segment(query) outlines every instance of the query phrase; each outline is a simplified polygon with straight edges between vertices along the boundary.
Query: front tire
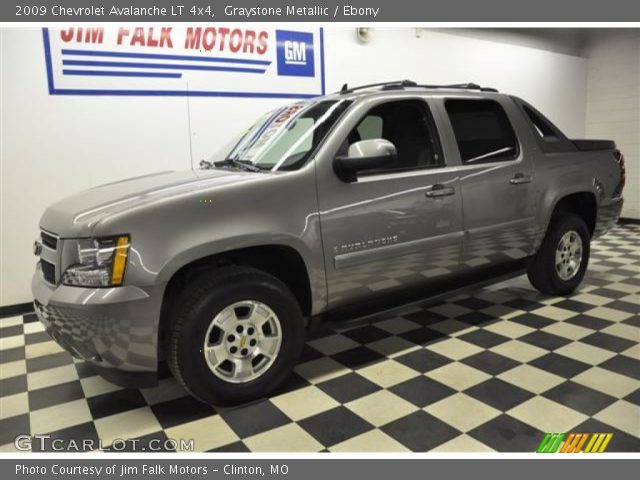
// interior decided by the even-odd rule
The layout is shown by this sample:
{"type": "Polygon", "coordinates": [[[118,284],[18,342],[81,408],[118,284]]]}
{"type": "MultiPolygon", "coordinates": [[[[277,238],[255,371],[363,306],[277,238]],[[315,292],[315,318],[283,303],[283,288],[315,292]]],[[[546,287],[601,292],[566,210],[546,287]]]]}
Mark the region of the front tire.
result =
{"type": "Polygon", "coordinates": [[[547,233],[539,250],[528,265],[527,275],[532,285],[541,292],[552,295],[566,295],[574,291],[580,284],[585,274],[589,259],[590,251],[590,236],[589,231],[583,219],[573,214],[565,213],[552,218],[547,233]]]}
{"type": "Polygon", "coordinates": [[[167,362],[174,376],[193,396],[206,403],[214,405],[235,404],[249,401],[268,394],[284,382],[297,362],[304,343],[304,321],[298,302],[286,285],[275,277],[256,269],[232,266],[220,268],[206,273],[193,280],[178,297],[168,330],[167,362]]]}

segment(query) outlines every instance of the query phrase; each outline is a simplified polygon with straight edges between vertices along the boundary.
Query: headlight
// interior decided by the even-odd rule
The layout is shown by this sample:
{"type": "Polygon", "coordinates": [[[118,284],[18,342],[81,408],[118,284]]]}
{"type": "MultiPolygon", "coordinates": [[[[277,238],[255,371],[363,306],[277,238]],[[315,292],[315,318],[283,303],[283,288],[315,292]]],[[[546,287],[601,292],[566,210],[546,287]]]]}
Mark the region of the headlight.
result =
{"type": "Polygon", "coordinates": [[[129,235],[121,235],[116,237],[93,239],[77,239],[78,259],[79,263],[70,266],[62,276],[62,283],[66,285],[93,287],[107,287],[121,285],[123,281],[129,248],[129,235]]]}

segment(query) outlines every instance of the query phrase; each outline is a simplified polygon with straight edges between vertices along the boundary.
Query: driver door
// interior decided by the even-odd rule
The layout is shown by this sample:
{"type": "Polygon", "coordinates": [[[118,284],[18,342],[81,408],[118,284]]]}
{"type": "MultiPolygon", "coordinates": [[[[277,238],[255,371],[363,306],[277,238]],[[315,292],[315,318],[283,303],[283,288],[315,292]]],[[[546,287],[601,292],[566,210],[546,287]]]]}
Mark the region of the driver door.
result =
{"type": "Polygon", "coordinates": [[[399,291],[423,287],[425,283],[445,278],[459,268],[463,242],[461,194],[456,173],[443,156],[433,117],[425,98],[404,98],[392,100],[371,99],[358,104],[345,122],[336,155],[345,155],[351,145],[362,140],[383,139],[393,143],[398,155],[376,170],[358,173],[355,181],[342,181],[332,168],[333,157],[318,167],[318,189],[320,217],[330,308],[353,304],[399,291]]]}

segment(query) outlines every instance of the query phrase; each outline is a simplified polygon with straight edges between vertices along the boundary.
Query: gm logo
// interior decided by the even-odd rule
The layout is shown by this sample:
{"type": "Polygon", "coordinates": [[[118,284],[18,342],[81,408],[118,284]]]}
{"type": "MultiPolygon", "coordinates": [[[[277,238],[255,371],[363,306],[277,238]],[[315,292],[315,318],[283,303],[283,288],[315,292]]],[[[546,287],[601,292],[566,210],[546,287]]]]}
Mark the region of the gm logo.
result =
{"type": "Polygon", "coordinates": [[[311,33],[280,30],[276,30],[277,56],[277,68],[279,76],[293,76],[314,77],[315,71],[313,34],[311,33]]]}

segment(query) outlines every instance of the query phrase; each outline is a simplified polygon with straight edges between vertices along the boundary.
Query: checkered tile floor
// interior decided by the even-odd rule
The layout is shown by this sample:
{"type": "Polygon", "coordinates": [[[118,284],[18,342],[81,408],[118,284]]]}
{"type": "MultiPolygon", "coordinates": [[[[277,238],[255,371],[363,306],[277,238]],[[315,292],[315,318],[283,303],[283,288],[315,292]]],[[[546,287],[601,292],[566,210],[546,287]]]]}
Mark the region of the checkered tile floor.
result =
{"type": "Polygon", "coordinates": [[[608,451],[639,452],[640,444],[640,226],[622,225],[593,245],[591,266],[580,291],[566,298],[549,298],[534,291],[524,277],[477,291],[472,296],[458,296],[427,309],[418,309],[369,325],[329,332],[306,343],[303,359],[286,387],[271,397],[249,405],[227,409],[212,409],[187,396],[165,370],[158,388],[131,391],[110,384],[93,374],[86,364],[74,360],[51,341],[33,315],[0,319],[0,446],[10,452],[15,435],[48,433],[64,441],[101,438],[105,446],[117,438],[138,439],[135,449],[146,449],[152,439],[192,439],[198,451],[502,451],[534,451],[545,432],[614,432],[608,451]]]}

